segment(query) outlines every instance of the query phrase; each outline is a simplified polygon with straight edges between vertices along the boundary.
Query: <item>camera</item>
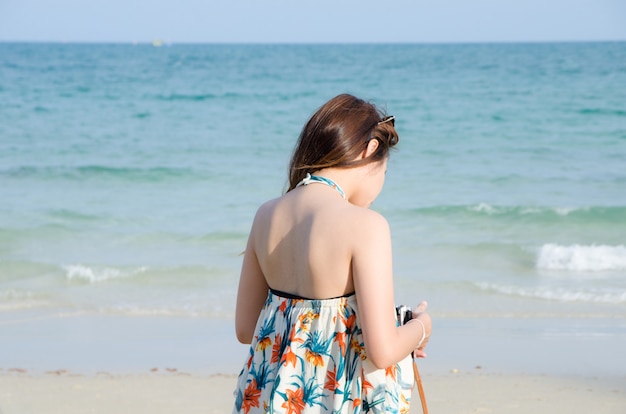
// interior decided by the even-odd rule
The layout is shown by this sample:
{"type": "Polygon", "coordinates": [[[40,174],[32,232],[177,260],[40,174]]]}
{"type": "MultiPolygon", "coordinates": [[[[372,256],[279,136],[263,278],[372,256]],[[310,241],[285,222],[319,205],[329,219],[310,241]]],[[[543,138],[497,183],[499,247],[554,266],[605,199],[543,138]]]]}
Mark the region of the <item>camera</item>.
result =
{"type": "Polygon", "coordinates": [[[399,325],[403,325],[410,321],[413,317],[412,309],[410,307],[403,305],[398,305],[400,306],[396,306],[396,315],[399,325]]]}

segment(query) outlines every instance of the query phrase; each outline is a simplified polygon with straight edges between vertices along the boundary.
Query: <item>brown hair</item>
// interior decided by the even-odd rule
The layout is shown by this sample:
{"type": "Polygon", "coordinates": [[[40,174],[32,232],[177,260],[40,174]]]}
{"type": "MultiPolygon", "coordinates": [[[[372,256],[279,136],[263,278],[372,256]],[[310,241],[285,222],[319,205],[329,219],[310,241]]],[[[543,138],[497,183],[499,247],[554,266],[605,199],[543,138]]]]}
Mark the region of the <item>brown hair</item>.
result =
{"type": "Polygon", "coordinates": [[[321,169],[331,167],[348,168],[382,160],[388,156],[390,148],[398,143],[398,135],[392,122],[384,122],[384,113],[371,103],[347,94],[341,94],[331,99],[316,111],[305,125],[300,135],[291,160],[289,170],[289,187],[287,191],[293,190],[300,181],[306,177],[307,173],[313,173],[321,169]],[[380,143],[374,154],[362,160],[358,160],[358,156],[367,148],[368,142],[373,139],[377,139],[380,143]]]}

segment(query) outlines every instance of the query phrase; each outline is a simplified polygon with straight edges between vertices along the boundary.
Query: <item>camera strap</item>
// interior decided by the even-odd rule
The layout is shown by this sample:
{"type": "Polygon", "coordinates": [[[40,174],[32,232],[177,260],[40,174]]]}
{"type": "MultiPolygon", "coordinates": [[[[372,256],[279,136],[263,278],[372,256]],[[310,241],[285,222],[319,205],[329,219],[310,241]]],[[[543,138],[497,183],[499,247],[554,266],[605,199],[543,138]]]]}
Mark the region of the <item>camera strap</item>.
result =
{"type": "Polygon", "coordinates": [[[422,407],[423,414],[428,414],[428,410],[424,391],[421,379],[415,358],[413,358],[413,368],[415,381],[417,385],[422,407]]]}

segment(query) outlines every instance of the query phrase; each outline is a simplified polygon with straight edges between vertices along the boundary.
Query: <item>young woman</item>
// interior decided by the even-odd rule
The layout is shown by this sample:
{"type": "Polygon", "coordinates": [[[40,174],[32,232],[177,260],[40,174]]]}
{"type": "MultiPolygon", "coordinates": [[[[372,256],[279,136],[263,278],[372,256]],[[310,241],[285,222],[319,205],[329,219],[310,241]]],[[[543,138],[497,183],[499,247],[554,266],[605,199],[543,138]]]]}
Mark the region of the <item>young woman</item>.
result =
{"type": "Polygon", "coordinates": [[[240,342],[251,344],[249,356],[239,377],[236,391],[234,413],[367,412],[407,412],[413,381],[411,354],[422,358],[431,332],[431,321],[424,301],[413,310],[413,319],[401,326],[397,321],[393,294],[391,238],[388,224],[382,216],[368,208],[383,188],[389,149],[398,143],[393,116],[384,116],[374,105],[346,94],[331,99],[316,112],[303,128],[290,163],[290,184],[287,193],[262,205],[255,216],[243,261],[236,306],[236,333],[240,342]]]}

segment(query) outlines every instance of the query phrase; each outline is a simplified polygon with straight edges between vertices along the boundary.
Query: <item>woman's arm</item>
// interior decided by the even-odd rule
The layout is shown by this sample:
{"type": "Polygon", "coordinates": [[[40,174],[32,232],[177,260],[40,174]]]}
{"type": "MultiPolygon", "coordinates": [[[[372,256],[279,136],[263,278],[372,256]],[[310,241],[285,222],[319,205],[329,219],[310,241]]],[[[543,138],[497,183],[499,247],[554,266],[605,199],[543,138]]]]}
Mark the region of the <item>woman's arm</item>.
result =
{"type": "Polygon", "coordinates": [[[254,248],[254,243],[255,225],[253,224],[245,251],[239,283],[237,296],[235,320],[235,326],[237,339],[242,343],[247,344],[251,343],[258,318],[261,310],[267,298],[269,288],[259,264],[254,248]]]}
{"type": "MultiPolygon", "coordinates": [[[[363,210],[363,217],[356,218],[359,225],[353,251],[353,275],[367,356],[377,368],[386,368],[398,362],[417,348],[424,333],[422,326],[418,321],[412,321],[403,326],[397,327],[395,321],[395,308],[393,286],[391,237],[387,221],[379,214],[370,210],[363,210]]],[[[423,312],[418,315],[426,330],[426,336],[430,336],[431,322],[427,313],[423,312]]]]}

